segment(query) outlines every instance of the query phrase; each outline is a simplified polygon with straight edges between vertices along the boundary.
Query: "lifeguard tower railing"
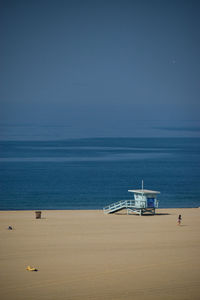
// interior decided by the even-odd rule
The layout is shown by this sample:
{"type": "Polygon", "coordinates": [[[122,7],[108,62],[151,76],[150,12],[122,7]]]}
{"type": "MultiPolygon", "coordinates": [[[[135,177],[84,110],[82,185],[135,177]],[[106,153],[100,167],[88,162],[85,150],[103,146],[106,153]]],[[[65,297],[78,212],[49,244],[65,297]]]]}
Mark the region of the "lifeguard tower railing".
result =
{"type": "Polygon", "coordinates": [[[127,214],[131,213],[129,212],[134,212],[140,215],[144,214],[145,213],[150,213],[155,214],[155,208],[159,207],[158,206],[158,201],[155,202],[155,206],[150,208],[149,209],[146,205],[146,201],[140,201],[140,207],[136,207],[135,202],[135,200],[123,200],[116,202],[109,205],[103,208],[103,210],[105,214],[109,214],[117,212],[124,209],[127,209],[127,214]]]}
{"type": "Polygon", "coordinates": [[[133,208],[135,205],[135,201],[133,200],[123,200],[116,202],[109,205],[103,208],[105,214],[106,213],[113,213],[123,209],[133,208]]]}

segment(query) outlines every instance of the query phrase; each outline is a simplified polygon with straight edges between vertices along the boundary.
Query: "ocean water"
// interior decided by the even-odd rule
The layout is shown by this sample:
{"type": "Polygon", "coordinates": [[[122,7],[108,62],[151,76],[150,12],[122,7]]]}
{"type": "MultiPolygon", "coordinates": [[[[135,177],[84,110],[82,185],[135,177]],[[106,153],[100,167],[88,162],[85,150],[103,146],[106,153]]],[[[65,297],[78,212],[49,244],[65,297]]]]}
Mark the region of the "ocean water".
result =
{"type": "Polygon", "coordinates": [[[132,195],[127,190],[141,188],[141,181],[144,180],[144,188],[160,191],[159,200],[159,207],[163,208],[176,207],[200,207],[200,138],[89,138],[85,139],[77,139],[46,141],[0,141],[0,210],[59,209],[100,209],[109,204],[124,199],[131,199],[132,195]]]}

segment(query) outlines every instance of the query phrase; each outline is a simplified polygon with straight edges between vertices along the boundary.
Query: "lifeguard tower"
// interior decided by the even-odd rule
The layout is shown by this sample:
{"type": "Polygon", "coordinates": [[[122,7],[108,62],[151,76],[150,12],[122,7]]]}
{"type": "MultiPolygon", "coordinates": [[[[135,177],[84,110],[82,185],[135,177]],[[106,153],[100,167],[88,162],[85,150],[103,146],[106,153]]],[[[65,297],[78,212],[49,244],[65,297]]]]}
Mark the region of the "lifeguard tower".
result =
{"type": "Polygon", "coordinates": [[[155,213],[156,208],[158,208],[158,204],[157,195],[161,193],[157,191],[147,190],[143,188],[143,180],[142,183],[142,189],[132,190],[128,190],[128,192],[133,193],[134,197],[133,200],[122,200],[118,202],[108,205],[110,206],[104,207],[104,213],[114,213],[123,209],[127,209],[127,215],[131,212],[135,212],[137,214],[142,215],[146,213],[150,214],[149,213],[154,215],[155,213]]]}

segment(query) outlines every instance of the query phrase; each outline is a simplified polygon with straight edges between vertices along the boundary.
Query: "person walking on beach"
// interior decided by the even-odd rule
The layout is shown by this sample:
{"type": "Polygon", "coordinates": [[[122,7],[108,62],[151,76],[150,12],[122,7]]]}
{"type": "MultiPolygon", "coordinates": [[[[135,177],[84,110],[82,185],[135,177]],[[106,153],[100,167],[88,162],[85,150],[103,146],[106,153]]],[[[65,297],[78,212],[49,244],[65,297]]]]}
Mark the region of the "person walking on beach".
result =
{"type": "Polygon", "coordinates": [[[182,216],[180,215],[178,216],[177,225],[181,225],[182,216]]]}

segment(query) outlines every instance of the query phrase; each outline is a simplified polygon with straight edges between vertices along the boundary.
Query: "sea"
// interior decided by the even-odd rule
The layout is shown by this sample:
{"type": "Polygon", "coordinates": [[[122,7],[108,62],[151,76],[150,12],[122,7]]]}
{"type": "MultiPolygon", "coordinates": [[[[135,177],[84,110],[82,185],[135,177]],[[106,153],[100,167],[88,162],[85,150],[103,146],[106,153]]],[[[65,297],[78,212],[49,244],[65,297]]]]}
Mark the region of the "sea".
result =
{"type": "Polygon", "coordinates": [[[108,138],[82,138],[58,140],[31,140],[0,140],[0,210],[50,210],[102,209],[104,206],[123,199],[132,199],[133,195],[127,191],[130,189],[140,189],[142,180],[144,181],[144,188],[159,191],[159,208],[173,208],[200,207],[200,138],[108,138]]]}

